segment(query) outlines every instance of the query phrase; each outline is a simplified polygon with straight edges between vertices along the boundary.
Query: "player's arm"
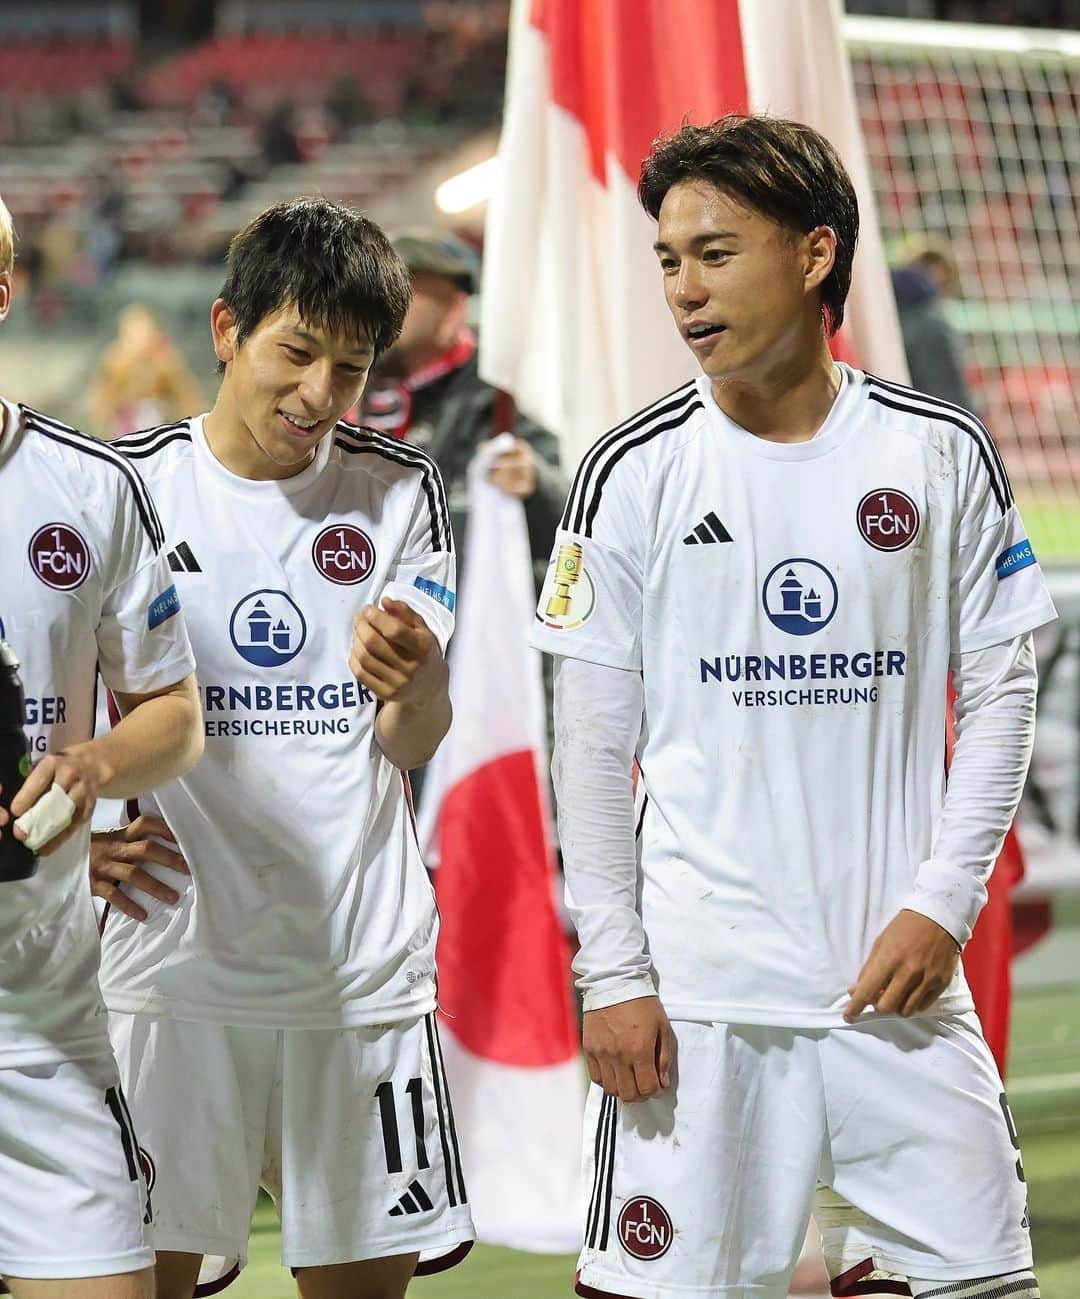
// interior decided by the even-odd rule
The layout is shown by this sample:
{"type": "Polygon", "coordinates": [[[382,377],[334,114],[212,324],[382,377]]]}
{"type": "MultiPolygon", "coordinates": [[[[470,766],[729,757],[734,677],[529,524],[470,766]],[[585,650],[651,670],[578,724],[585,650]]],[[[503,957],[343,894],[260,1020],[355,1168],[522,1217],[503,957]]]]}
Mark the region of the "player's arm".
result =
{"type": "Polygon", "coordinates": [[[557,800],[568,904],[581,942],[574,964],[584,1001],[583,1043],[591,1079],[626,1102],[646,1099],[668,1086],[671,1056],[670,1026],[655,990],[642,922],[637,907],[637,876],[632,769],[644,709],[641,673],[558,656],[555,663],[555,744],[552,768],[557,800]]]}
{"type": "Polygon", "coordinates": [[[987,883],[1020,800],[1033,747],[1037,674],[1032,638],[1029,632],[1000,645],[953,656],[951,664],[956,698],[954,707],[956,742],[943,809],[930,858],[919,866],[913,890],[899,914],[879,936],[851,992],[845,1016],[850,1022],[870,1003],[880,1012],[911,1015],[929,1008],[950,983],[960,953],[987,898],[987,883]]]}
{"type": "Polygon", "coordinates": [[[371,691],[380,702],[375,724],[375,738],[381,750],[394,765],[405,771],[429,762],[450,727],[452,712],[448,689],[449,671],[437,638],[418,613],[402,601],[384,597],[381,607],[367,606],[354,618],[354,635],[348,663],[357,680],[371,691]]]}
{"type": "MultiPolygon", "coordinates": [[[[55,850],[92,816],[97,797],[128,799],[187,772],[203,752],[202,714],[193,674],[162,689],[141,694],[117,694],[117,701],[124,717],[108,734],[48,755],[35,765],[10,807],[15,819],[38,806],[41,825],[37,833],[49,837],[35,850],[46,855],[55,850]]],[[[15,836],[26,841],[27,829],[16,827],[15,836]]]]}

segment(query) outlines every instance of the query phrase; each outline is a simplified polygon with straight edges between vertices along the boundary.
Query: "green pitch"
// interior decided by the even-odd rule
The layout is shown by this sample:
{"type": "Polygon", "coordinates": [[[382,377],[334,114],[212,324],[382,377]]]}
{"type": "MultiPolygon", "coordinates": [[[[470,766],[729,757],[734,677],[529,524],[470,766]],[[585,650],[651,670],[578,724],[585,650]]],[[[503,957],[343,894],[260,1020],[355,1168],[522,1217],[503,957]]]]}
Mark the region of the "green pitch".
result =
{"type": "Polygon", "coordinates": [[[1058,565],[1075,564],[1080,557],[1080,503],[1073,498],[1075,489],[1072,483],[1063,483],[1062,488],[1062,500],[1055,499],[1044,493],[1040,495],[1030,494],[1019,496],[1017,501],[1035,554],[1042,563],[1058,565]]]}
{"type": "MultiPolygon", "coordinates": [[[[572,1284],[575,1260],[574,1256],[539,1256],[477,1245],[462,1264],[440,1275],[413,1282],[409,1289],[409,1299],[513,1299],[560,1299],[573,1295],[572,1284]]],[[[225,1299],[296,1299],[297,1293],[290,1276],[280,1265],[280,1244],[272,1205],[264,1197],[258,1205],[250,1245],[249,1262],[238,1280],[223,1293],[225,1299]]]]}
{"type": "MultiPolygon", "coordinates": [[[[1015,1004],[1009,1096],[1023,1146],[1038,1270],[1043,1299],[1076,1299],[1080,1268],[1080,988],[1020,995],[1015,1004]]],[[[563,1299],[572,1294],[573,1257],[531,1255],[478,1245],[462,1265],[437,1277],[412,1283],[409,1299],[563,1299]]],[[[227,1299],[295,1299],[295,1287],[279,1263],[279,1241],[272,1206],[264,1199],[257,1209],[247,1269],[226,1293],[227,1299]]]]}

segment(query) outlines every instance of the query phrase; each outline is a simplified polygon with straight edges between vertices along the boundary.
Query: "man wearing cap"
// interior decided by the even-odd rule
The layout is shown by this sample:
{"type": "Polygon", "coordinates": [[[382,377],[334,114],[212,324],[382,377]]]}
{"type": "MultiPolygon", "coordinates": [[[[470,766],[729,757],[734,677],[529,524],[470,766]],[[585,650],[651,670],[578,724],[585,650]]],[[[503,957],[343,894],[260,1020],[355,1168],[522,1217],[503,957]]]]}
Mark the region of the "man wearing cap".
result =
{"type": "Polygon", "coordinates": [[[479,288],[479,262],[472,248],[455,236],[432,230],[408,230],[394,239],[394,246],[410,271],[413,295],[400,338],[381,359],[364,396],[359,422],[422,447],[438,464],[446,486],[460,569],[467,561],[467,468],[480,443],[506,430],[515,434],[515,445],[496,459],[490,473],[492,482],[524,503],[534,564],[541,578],[569,486],[559,467],[559,451],[556,437],[516,412],[509,398],[478,377],[476,338],[466,323],[469,296],[479,288]]]}

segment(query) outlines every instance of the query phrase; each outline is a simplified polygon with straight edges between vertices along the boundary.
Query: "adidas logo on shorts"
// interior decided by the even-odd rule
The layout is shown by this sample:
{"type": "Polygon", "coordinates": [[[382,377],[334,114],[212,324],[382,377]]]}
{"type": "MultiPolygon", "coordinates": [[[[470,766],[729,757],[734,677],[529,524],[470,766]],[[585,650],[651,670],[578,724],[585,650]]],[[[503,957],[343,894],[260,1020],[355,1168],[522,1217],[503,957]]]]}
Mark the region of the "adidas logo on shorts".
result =
{"type": "Polygon", "coordinates": [[[408,1190],[389,1212],[389,1216],[395,1217],[407,1214],[414,1214],[432,1210],[434,1206],[430,1198],[418,1181],[414,1180],[410,1185],[408,1190]]]}

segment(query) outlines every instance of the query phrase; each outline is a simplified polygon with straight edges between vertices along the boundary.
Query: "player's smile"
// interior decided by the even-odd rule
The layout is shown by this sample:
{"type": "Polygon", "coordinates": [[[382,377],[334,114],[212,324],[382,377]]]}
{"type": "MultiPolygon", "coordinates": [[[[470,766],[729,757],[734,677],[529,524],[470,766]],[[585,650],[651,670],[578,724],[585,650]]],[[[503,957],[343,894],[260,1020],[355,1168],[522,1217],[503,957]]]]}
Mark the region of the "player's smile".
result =
{"type": "Polygon", "coordinates": [[[282,427],[288,436],[304,441],[317,440],[327,429],[327,420],[314,420],[293,414],[280,408],[277,413],[282,427]]]}

